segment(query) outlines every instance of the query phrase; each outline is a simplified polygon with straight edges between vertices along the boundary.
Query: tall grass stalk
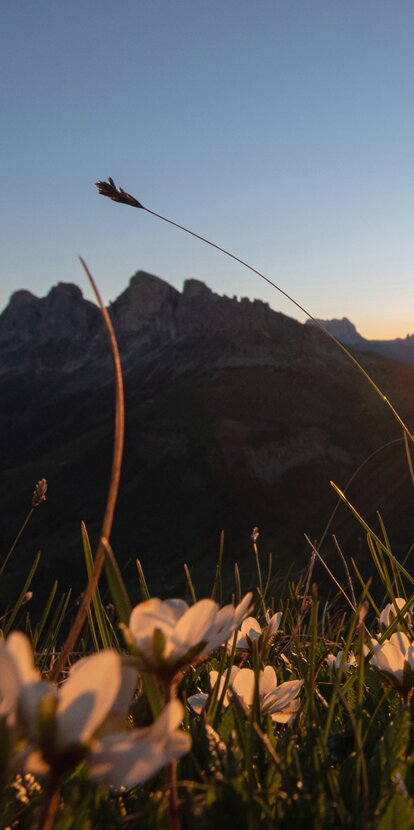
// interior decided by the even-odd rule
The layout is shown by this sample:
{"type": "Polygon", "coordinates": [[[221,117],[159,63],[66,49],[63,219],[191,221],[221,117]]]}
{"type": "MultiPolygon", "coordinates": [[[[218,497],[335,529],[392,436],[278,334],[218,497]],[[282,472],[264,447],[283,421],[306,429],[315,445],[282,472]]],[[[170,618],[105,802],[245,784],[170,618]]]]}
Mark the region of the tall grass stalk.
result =
{"type": "Polygon", "coordinates": [[[101,297],[100,293],[90,271],[84,260],[80,258],[81,263],[89,280],[100,308],[108,336],[114,367],[115,395],[115,427],[113,457],[110,483],[100,539],[92,572],[82,599],[79,610],[53,671],[52,678],[57,680],[65,665],[70,654],[74,647],[83,627],[94,594],[97,588],[101,572],[105,562],[105,548],[104,541],[110,538],[116,501],[118,494],[124,443],[124,402],[123,379],[119,351],[116,338],[111,319],[101,297]]]}
{"type": "MultiPolygon", "coordinates": [[[[386,555],[388,559],[392,561],[397,570],[414,586],[414,579],[404,566],[398,561],[392,552],[384,543],[372,529],[345,495],[335,483],[331,481],[330,483],[334,490],[340,498],[349,508],[362,527],[363,527],[367,534],[369,534],[382,552],[386,555]]],[[[387,581],[389,585],[389,577],[387,581]]]]}
{"type": "Polygon", "coordinates": [[[352,363],[373,389],[390,411],[410,442],[414,443],[414,436],[391,402],[378,385],[353,354],[315,317],[302,305],[287,292],[263,273],[236,255],[205,237],[174,221],[144,206],[135,198],[121,188],[117,188],[112,178],[109,177],[108,182],[100,181],[96,183],[99,193],[117,202],[140,209],[186,233],[213,248],[241,265],[270,285],[310,319],[322,331],[324,335],[332,341],[352,363]]]}

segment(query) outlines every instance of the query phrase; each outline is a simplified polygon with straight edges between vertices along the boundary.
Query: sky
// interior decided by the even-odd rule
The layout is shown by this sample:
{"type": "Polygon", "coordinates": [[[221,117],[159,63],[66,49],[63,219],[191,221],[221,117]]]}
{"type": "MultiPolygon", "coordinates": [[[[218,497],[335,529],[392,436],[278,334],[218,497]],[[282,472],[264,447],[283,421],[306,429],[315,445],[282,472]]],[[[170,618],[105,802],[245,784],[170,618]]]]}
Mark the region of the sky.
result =
{"type": "Polygon", "coordinates": [[[2,4],[0,35],[0,276],[0,309],[14,291],[23,288],[43,297],[56,282],[76,282],[88,298],[91,294],[77,257],[84,256],[107,302],[120,295],[137,269],[149,270],[181,290],[184,279],[200,279],[218,293],[264,299],[274,308],[302,320],[306,317],[257,277],[220,254],[148,214],[99,197],[93,182],[110,176],[146,206],[212,239],[265,273],[317,318],[349,317],[366,338],[392,338],[414,332],[414,48],[414,3],[409,0],[164,0],[15,0],[2,4]]]}

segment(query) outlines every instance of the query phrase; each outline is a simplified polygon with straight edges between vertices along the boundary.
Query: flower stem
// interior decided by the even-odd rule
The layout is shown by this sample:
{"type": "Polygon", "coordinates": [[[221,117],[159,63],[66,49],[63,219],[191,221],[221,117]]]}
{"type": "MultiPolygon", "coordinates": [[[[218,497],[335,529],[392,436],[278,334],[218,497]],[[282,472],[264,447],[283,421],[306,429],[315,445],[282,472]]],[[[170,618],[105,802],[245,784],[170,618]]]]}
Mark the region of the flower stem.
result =
{"type": "MultiPolygon", "coordinates": [[[[170,830],[181,830],[181,825],[179,816],[178,801],[177,776],[177,762],[175,761],[168,764],[167,771],[168,795],[168,807],[170,826],[170,830]]],[[[175,677],[170,681],[166,681],[163,685],[163,691],[165,704],[167,704],[176,698],[176,689],[177,685],[175,677]]]]}
{"type": "Polygon", "coordinates": [[[52,830],[60,805],[61,795],[61,788],[62,780],[60,776],[52,773],[51,773],[44,788],[41,802],[39,815],[33,825],[33,830],[52,830]]]}

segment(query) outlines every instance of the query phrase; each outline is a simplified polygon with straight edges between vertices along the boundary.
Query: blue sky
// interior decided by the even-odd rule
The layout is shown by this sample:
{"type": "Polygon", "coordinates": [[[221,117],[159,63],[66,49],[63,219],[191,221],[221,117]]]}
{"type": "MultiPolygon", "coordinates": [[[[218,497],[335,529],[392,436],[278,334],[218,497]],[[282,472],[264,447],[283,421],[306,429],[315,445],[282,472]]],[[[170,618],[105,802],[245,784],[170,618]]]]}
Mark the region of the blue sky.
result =
{"type": "Polygon", "coordinates": [[[366,337],[393,337],[414,331],[414,188],[414,5],[411,0],[255,0],[16,0],[3,4],[0,34],[0,75],[2,128],[0,134],[2,191],[0,225],[1,307],[13,291],[24,287],[41,296],[57,281],[76,281],[90,297],[76,254],[85,257],[107,301],[118,296],[136,269],[146,269],[180,288],[185,278],[201,279],[220,294],[259,297],[292,316],[300,317],[293,307],[247,271],[148,215],[98,197],[93,182],[109,175],[149,207],[212,238],[266,273],[318,317],[350,317],[366,337]]]}

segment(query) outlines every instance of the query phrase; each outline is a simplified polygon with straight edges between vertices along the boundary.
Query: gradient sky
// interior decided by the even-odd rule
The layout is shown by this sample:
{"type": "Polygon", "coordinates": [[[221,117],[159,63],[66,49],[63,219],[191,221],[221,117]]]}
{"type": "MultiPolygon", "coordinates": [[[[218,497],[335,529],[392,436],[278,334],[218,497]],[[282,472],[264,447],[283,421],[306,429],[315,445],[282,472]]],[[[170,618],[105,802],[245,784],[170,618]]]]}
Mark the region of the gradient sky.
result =
{"type": "Polygon", "coordinates": [[[26,288],[42,297],[58,280],[76,282],[90,296],[77,256],[85,257],[107,301],[117,297],[137,269],[146,269],[180,288],[185,278],[201,279],[219,293],[263,298],[277,309],[302,320],[296,309],[246,270],[154,218],[98,196],[93,182],[109,176],[149,207],[215,240],[269,275],[317,317],[349,317],[366,337],[392,337],[414,332],[414,48],[414,3],[410,0],[94,0],[15,0],[2,4],[0,34],[1,146],[1,307],[15,289],[26,288]]]}

